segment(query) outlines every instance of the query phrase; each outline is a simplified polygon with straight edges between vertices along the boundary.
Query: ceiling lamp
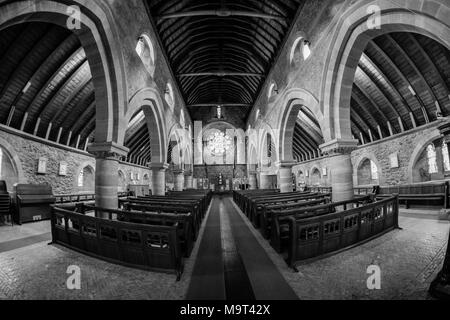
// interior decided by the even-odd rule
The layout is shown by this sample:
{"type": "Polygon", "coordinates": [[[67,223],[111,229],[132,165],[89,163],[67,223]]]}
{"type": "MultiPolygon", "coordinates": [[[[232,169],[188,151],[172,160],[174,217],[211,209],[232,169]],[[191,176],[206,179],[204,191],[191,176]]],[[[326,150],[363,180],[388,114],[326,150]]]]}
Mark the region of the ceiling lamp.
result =
{"type": "Polygon", "coordinates": [[[302,49],[304,60],[307,60],[311,54],[310,45],[312,44],[307,40],[305,40],[303,44],[303,49],[302,49]]]}

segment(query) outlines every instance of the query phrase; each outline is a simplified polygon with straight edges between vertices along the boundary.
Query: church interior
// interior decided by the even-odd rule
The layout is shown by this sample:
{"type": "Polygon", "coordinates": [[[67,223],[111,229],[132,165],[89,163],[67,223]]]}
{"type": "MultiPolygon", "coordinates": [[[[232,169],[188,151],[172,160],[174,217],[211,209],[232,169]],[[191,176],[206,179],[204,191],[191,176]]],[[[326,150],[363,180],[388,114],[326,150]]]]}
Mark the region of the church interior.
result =
{"type": "Polygon", "coordinates": [[[293,300],[450,300],[450,35],[450,0],[441,0],[77,0],[0,0],[0,300],[293,300]]]}

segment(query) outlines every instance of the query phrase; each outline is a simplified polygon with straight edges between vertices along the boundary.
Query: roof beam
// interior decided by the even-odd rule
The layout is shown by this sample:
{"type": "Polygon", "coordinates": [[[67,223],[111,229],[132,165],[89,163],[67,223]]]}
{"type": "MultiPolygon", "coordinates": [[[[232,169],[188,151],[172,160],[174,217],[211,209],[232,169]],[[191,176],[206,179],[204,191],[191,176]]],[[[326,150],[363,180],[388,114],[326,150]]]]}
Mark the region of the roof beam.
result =
{"type": "Polygon", "coordinates": [[[211,103],[195,104],[187,105],[187,107],[215,107],[219,106],[224,107],[252,107],[252,104],[231,103],[221,103],[217,102],[215,103],[211,103]]]}
{"type": "Polygon", "coordinates": [[[253,77],[265,77],[265,75],[264,74],[256,73],[248,73],[228,72],[201,72],[197,73],[188,73],[178,74],[177,76],[181,78],[184,77],[188,77],[209,76],[216,76],[220,77],[233,76],[248,77],[246,76],[253,77]]]}
{"type": "Polygon", "coordinates": [[[391,35],[387,34],[386,36],[389,40],[402,55],[405,59],[411,66],[418,75],[423,83],[424,83],[429,93],[434,100],[435,102],[435,108],[436,106],[438,112],[442,113],[442,109],[441,108],[438,100],[436,96],[430,86],[428,82],[425,78],[423,74],[418,68],[417,66],[401,46],[395,39],[393,39],[391,35]]]}
{"type": "Polygon", "coordinates": [[[228,17],[235,16],[257,18],[271,20],[277,20],[286,23],[286,19],[282,16],[260,13],[243,11],[227,10],[221,9],[219,10],[202,10],[181,12],[162,15],[157,17],[158,23],[164,20],[170,19],[174,19],[186,17],[211,16],[222,17],[228,17]]]}

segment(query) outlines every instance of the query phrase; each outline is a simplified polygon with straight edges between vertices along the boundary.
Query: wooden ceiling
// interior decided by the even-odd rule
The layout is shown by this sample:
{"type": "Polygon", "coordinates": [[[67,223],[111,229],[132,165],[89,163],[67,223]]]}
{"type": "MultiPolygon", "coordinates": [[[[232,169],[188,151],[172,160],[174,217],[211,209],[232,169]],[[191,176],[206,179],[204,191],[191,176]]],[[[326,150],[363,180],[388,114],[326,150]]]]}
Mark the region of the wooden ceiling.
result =
{"type": "MultiPolygon", "coordinates": [[[[409,130],[436,120],[438,109],[442,116],[450,116],[450,51],[439,43],[427,37],[412,33],[389,33],[381,36],[370,41],[361,58],[356,70],[351,100],[351,122],[353,135],[361,144],[370,142],[409,130]],[[390,124],[392,132],[388,129],[390,124]]],[[[295,129],[294,140],[294,158],[299,159],[309,159],[312,151],[318,149],[321,141],[321,136],[317,136],[317,130],[304,124],[300,116],[295,129]]],[[[313,158],[319,156],[317,152],[313,158]]]]}
{"type": "Polygon", "coordinates": [[[196,121],[194,108],[215,107],[219,104],[236,108],[240,117],[245,121],[262,87],[297,13],[304,2],[303,0],[218,0],[214,1],[194,0],[147,0],[148,7],[173,70],[176,76],[186,104],[191,111],[191,117],[196,121]]]}
{"type": "MultiPolygon", "coordinates": [[[[0,34],[0,122],[19,130],[71,146],[83,149],[88,138],[92,138],[95,130],[95,95],[89,64],[83,49],[75,35],[56,25],[41,23],[22,23],[3,30],[0,34]]],[[[366,143],[390,135],[389,123],[394,134],[437,120],[437,109],[444,116],[450,116],[450,51],[434,40],[418,34],[406,33],[391,33],[372,40],[366,48],[356,71],[351,103],[351,121],[354,138],[366,143]]],[[[203,84],[208,90],[185,91],[192,103],[204,103],[218,97],[233,103],[248,102],[243,100],[247,93],[255,94],[259,91],[245,91],[231,85],[218,89],[208,85],[230,79],[247,88],[254,77],[220,76],[202,76],[198,77],[180,77],[183,86],[193,82],[195,87],[203,83],[205,77],[212,81],[203,84]]],[[[294,137],[294,156],[299,160],[317,156],[319,146],[323,141],[318,124],[313,115],[304,108],[297,122],[294,137]]],[[[150,137],[142,114],[137,113],[130,125],[125,138],[125,146],[131,149],[128,159],[131,163],[145,164],[151,160],[150,137]]],[[[155,1],[153,5],[164,13],[208,9],[200,3],[188,1],[182,7],[174,1],[155,1]]],[[[188,57],[190,67],[186,69],[173,69],[178,72],[201,72],[219,67],[218,63],[213,62],[217,56],[211,55],[211,63],[203,65],[195,56],[188,57]]],[[[224,57],[230,72],[253,71],[251,62],[243,65],[224,57]]],[[[184,25],[192,19],[211,19],[211,17],[186,17],[173,20],[167,25],[161,22],[158,29],[170,28],[170,24],[182,19],[184,25]]],[[[271,21],[247,18],[247,23],[266,26],[269,33],[271,21]]],[[[261,1],[261,10],[268,14],[276,14],[275,6],[261,1]]],[[[248,107],[229,107],[235,117],[240,109],[243,117],[248,113],[248,107]]],[[[190,39],[188,28],[175,27],[182,33],[181,38],[190,39]]],[[[187,50],[183,55],[195,49],[188,39],[189,45],[184,45],[178,50],[187,50]]],[[[225,46],[229,44],[219,39],[213,44],[225,46]]],[[[200,112],[208,107],[199,107],[192,110],[200,112]]],[[[251,10],[235,5],[232,9],[251,10]]],[[[249,52],[241,54],[251,60],[249,52]]],[[[264,31],[252,28],[255,33],[264,31]]],[[[241,17],[225,17],[237,20],[241,17]]],[[[257,8],[256,2],[248,1],[257,8]]],[[[203,45],[196,49],[204,50],[203,45]]]]}

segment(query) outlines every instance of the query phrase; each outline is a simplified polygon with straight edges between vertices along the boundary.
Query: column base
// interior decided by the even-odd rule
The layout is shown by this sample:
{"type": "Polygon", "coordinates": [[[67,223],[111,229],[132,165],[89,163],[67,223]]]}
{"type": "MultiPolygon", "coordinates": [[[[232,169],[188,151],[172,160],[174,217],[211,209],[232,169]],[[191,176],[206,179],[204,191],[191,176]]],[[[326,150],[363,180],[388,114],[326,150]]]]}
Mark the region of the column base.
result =
{"type": "Polygon", "coordinates": [[[444,276],[443,272],[440,272],[435,280],[431,283],[430,287],[429,292],[431,296],[437,299],[448,300],[450,300],[450,280],[448,277],[444,276]]]}

